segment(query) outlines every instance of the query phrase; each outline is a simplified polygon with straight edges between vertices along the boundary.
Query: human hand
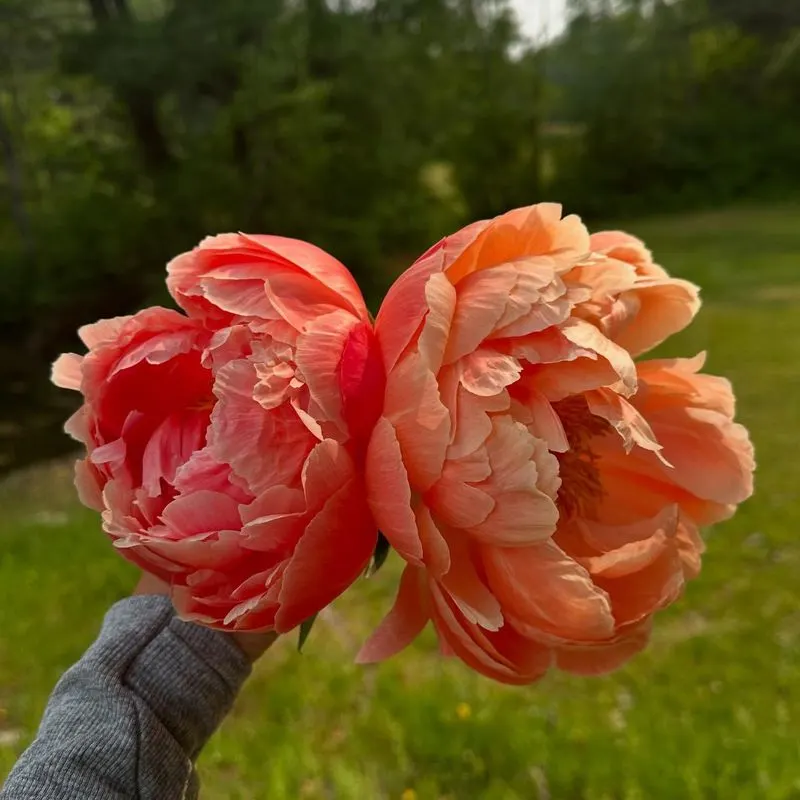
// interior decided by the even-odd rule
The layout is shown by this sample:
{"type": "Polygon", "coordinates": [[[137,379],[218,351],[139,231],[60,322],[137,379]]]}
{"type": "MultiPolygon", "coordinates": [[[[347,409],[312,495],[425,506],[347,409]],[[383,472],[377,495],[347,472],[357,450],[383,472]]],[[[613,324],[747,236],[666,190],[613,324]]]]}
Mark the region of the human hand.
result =
{"type": "MultiPolygon", "coordinates": [[[[252,633],[231,632],[223,634],[229,636],[250,662],[254,662],[270,647],[277,637],[276,632],[252,633]]],[[[134,590],[132,595],[169,595],[169,588],[168,584],[147,573],[143,573],[134,590]]]]}

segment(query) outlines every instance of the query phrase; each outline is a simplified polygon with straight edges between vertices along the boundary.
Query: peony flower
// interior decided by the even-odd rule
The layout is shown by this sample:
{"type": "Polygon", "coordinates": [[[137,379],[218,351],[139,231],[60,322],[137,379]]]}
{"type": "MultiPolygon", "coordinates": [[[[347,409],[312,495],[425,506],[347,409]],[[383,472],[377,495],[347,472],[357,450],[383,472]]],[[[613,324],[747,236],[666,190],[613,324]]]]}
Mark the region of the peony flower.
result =
{"type": "Polygon", "coordinates": [[[349,586],[368,564],[378,533],[365,500],[363,465],[369,433],[380,412],[383,373],[368,314],[356,284],[341,263],[311,245],[283,238],[229,234],[209,238],[169,264],[169,289],[188,316],[161,307],[87,326],[79,331],[89,353],[64,355],[54,364],[53,379],[60,386],[82,392],[85,402],[66,427],[87,449],[86,458],[77,463],[76,482],[83,503],[102,512],[103,528],[124,557],[170,584],[173,602],[182,617],[223,629],[287,631],[312,616],[349,586]]]}
{"type": "Polygon", "coordinates": [[[444,651],[495,680],[520,684],[537,680],[552,666],[587,675],[616,668],[645,645],[654,613],[675,601],[687,580],[698,573],[702,543],[696,528],[727,516],[752,490],[753,453],[745,430],[733,422],[733,395],[725,380],[697,374],[702,360],[635,362],[631,359],[689,323],[700,305],[693,285],[668,277],[639,241],[619,232],[590,235],[576,217],[561,218],[560,206],[545,204],[517,210],[450,235],[428,251],[393,285],[376,318],[376,332],[387,373],[384,409],[368,445],[366,478],[370,508],[385,537],[407,562],[393,608],[358,655],[361,662],[382,660],[404,648],[432,620],[444,651]]]}

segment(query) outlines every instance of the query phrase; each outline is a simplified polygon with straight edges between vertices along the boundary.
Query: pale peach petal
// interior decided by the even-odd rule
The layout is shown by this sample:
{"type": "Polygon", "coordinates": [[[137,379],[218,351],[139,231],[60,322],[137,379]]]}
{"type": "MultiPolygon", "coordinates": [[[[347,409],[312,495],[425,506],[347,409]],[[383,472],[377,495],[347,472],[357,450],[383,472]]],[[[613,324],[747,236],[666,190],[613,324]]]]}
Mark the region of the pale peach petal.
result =
{"type": "Polygon", "coordinates": [[[510,293],[517,281],[517,270],[509,265],[474,273],[466,277],[458,287],[458,296],[443,363],[449,364],[454,362],[475,350],[494,330],[504,314],[510,293]]]}
{"type": "MultiPolygon", "coordinates": [[[[208,303],[234,317],[248,318],[273,319],[279,318],[279,313],[274,306],[273,299],[268,296],[267,286],[263,278],[254,276],[250,277],[246,271],[232,273],[219,270],[200,278],[199,285],[202,291],[202,295],[208,303]]],[[[190,313],[192,308],[186,308],[190,313]]]]}
{"type": "Polygon", "coordinates": [[[679,522],[676,534],[678,550],[686,579],[690,580],[698,576],[701,570],[702,556],[705,550],[705,545],[695,525],[683,518],[679,522]]]}
{"type": "Polygon", "coordinates": [[[547,443],[548,449],[552,452],[566,452],[569,448],[569,444],[564,426],[558,414],[545,394],[535,388],[535,383],[531,381],[526,383],[515,396],[516,407],[513,416],[525,425],[533,436],[542,440],[547,443]]]}
{"type": "Polygon", "coordinates": [[[89,508],[99,511],[103,511],[102,480],[96,468],[87,458],[76,461],[74,481],[81,503],[89,508]]]}
{"type": "Polygon", "coordinates": [[[448,343],[456,307],[457,298],[456,291],[452,285],[442,273],[433,273],[425,286],[425,297],[428,308],[428,312],[418,339],[418,348],[429,370],[435,374],[441,368],[448,343]]]}
{"type": "MultiPolygon", "coordinates": [[[[556,327],[552,327],[540,332],[522,337],[515,338],[504,343],[508,353],[532,365],[551,364],[559,362],[568,362],[579,358],[588,359],[597,359],[594,351],[576,346],[556,327]]],[[[500,347],[500,342],[494,342],[495,346],[500,347]]]]}
{"type": "Polygon", "coordinates": [[[556,663],[559,669],[578,675],[590,676],[608,673],[618,668],[646,647],[650,633],[650,621],[646,620],[642,623],[631,627],[610,642],[581,646],[562,647],[555,651],[556,663]]]}
{"type": "Polygon", "coordinates": [[[593,251],[602,253],[613,259],[628,263],[635,268],[636,274],[645,277],[669,277],[664,269],[653,262],[652,254],[641,240],[625,232],[616,230],[596,232],[590,236],[590,246],[593,251]]]}
{"type": "Polygon", "coordinates": [[[522,370],[520,363],[513,357],[489,349],[479,349],[463,358],[459,363],[461,374],[461,383],[470,393],[483,397],[498,395],[508,386],[516,382],[520,377],[522,370]]]}
{"type": "MultiPolygon", "coordinates": [[[[271,553],[280,560],[288,558],[304,530],[304,526],[310,519],[307,509],[306,499],[300,490],[284,486],[271,486],[248,505],[239,507],[243,524],[240,545],[248,550],[271,553]]],[[[325,503],[323,499],[319,507],[325,503]]]]}
{"type": "Polygon", "coordinates": [[[464,482],[455,469],[446,468],[443,476],[425,495],[425,501],[438,518],[447,524],[457,528],[469,528],[479,525],[485,521],[495,508],[496,502],[490,494],[483,489],[464,482]]]}
{"type": "Polygon", "coordinates": [[[558,484],[558,466],[556,460],[546,449],[543,444],[532,437],[525,427],[505,414],[492,417],[492,433],[486,443],[492,470],[491,476],[476,486],[493,498],[496,506],[483,523],[469,528],[470,535],[492,544],[513,546],[537,542],[553,533],[558,517],[558,511],[554,501],[554,494],[558,484]]]}
{"type": "Polygon", "coordinates": [[[86,445],[91,449],[94,445],[93,422],[91,412],[88,405],[83,405],[73,414],[68,419],[64,426],[64,431],[72,438],[86,445]]]}
{"type": "Polygon", "coordinates": [[[280,317],[300,332],[316,318],[341,311],[351,317],[356,322],[359,318],[351,314],[349,308],[342,309],[343,302],[340,296],[302,275],[287,271],[271,273],[265,281],[265,289],[271,304],[280,317]]]}
{"type": "Polygon", "coordinates": [[[638,309],[613,336],[614,341],[635,356],[651,349],[690,324],[700,308],[699,288],[686,281],[675,279],[639,279],[635,287],[638,309]]]}
{"type": "Polygon", "coordinates": [[[418,532],[422,546],[423,558],[426,568],[434,578],[439,578],[450,569],[451,562],[449,545],[434,521],[429,508],[423,503],[417,503],[415,510],[415,515],[418,532]]]}
{"type": "Polygon", "coordinates": [[[125,325],[133,318],[130,316],[121,316],[113,318],[100,320],[94,323],[82,326],[78,331],[78,336],[88,348],[93,350],[116,342],[125,325]]]}
{"type": "Polygon", "coordinates": [[[669,422],[653,418],[653,431],[663,444],[663,455],[674,467],[674,482],[699,497],[725,505],[741,503],[752,495],[754,465],[753,448],[746,429],[713,411],[689,408],[679,417],[669,422]]]}
{"type": "Polygon", "coordinates": [[[478,554],[472,552],[472,546],[461,531],[448,531],[446,538],[450,556],[450,568],[441,578],[439,582],[449,595],[452,601],[467,620],[488,631],[498,631],[503,624],[503,616],[499,601],[478,574],[475,564],[478,554]]]}
{"type": "Polygon", "coordinates": [[[708,409],[732,418],[735,413],[735,399],[730,381],[721,377],[705,374],[698,374],[705,364],[706,354],[702,353],[690,359],[665,359],[644,361],[637,364],[637,370],[640,380],[647,385],[647,390],[641,397],[642,408],[648,409],[651,400],[659,404],[674,403],[680,405],[686,404],[708,409]]]}
{"type": "Polygon", "coordinates": [[[421,565],[423,552],[411,503],[411,490],[394,426],[383,416],[376,425],[367,452],[365,471],[367,483],[367,500],[378,528],[402,557],[413,564],[421,565]]]}
{"type": "Polygon", "coordinates": [[[83,358],[77,354],[71,353],[64,353],[53,363],[51,374],[51,379],[54,384],[61,388],[76,390],[80,391],[82,380],[82,366],[83,358]]]}
{"type": "Polygon", "coordinates": [[[455,460],[471,454],[484,444],[492,430],[491,414],[506,410],[510,407],[510,399],[505,392],[492,396],[478,396],[462,387],[459,379],[455,394],[448,403],[453,417],[450,440],[446,454],[448,460],[455,460]]]}
{"type": "Polygon", "coordinates": [[[172,482],[176,491],[180,493],[187,493],[194,490],[203,489],[229,494],[241,503],[249,503],[252,499],[251,495],[231,482],[231,471],[230,466],[215,459],[206,447],[193,453],[188,460],[177,468],[172,482]]]}
{"type": "MultiPolygon", "coordinates": [[[[588,543],[601,554],[610,554],[631,544],[644,542],[655,537],[662,543],[672,538],[676,533],[680,518],[678,506],[673,503],[662,507],[652,517],[638,518],[634,523],[622,524],[606,524],[592,520],[581,520],[580,525],[582,534],[588,543]]],[[[598,564],[607,566],[614,563],[614,558],[598,564]]],[[[638,552],[632,549],[631,554],[638,552]]]]}
{"type": "Polygon", "coordinates": [[[552,665],[552,655],[550,650],[530,640],[523,639],[506,625],[495,633],[484,631],[478,626],[465,619],[458,609],[451,605],[442,590],[435,584],[430,584],[433,619],[440,637],[446,641],[447,648],[475,670],[495,680],[516,685],[530,683],[542,677],[552,665]]]}
{"type": "Polygon", "coordinates": [[[586,392],[584,396],[590,412],[594,415],[606,420],[615,429],[622,439],[626,452],[630,452],[635,446],[654,453],[664,462],[667,467],[671,466],[661,452],[663,448],[647,421],[637,410],[633,405],[609,389],[602,388],[586,392]]]}
{"type": "Polygon", "coordinates": [[[364,664],[382,661],[402,651],[422,632],[430,617],[425,601],[427,592],[423,589],[424,571],[407,564],[401,577],[397,596],[391,610],[360,650],[356,658],[356,663],[364,664]]]}
{"type": "Polygon", "coordinates": [[[532,629],[577,641],[602,640],[613,635],[614,625],[609,598],[605,592],[595,586],[587,570],[568,556],[552,541],[548,540],[529,547],[515,548],[484,547],[482,551],[490,587],[504,607],[514,618],[516,627],[526,634],[532,629]]]}
{"type": "Polygon", "coordinates": [[[375,327],[383,356],[384,365],[389,374],[417,332],[428,310],[425,300],[425,289],[430,278],[434,273],[441,272],[443,254],[441,242],[395,281],[387,293],[377,315],[375,327]]]}
{"type": "Polygon", "coordinates": [[[627,396],[636,392],[637,384],[636,367],[628,352],[611,341],[593,326],[582,320],[572,318],[561,326],[561,332],[574,344],[582,348],[593,351],[603,358],[612,366],[619,378],[619,391],[627,396]]]}
{"type": "Polygon", "coordinates": [[[295,359],[297,365],[310,392],[322,415],[322,419],[333,422],[341,431],[342,440],[346,438],[347,433],[342,414],[343,399],[339,374],[339,367],[349,335],[357,321],[351,314],[343,311],[336,311],[322,316],[315,316],[298,338],[295,359]]]}
{"type": "Polygon", "coordinates": [[[465,619],[457,610],[449,604],[445,593],[436,584],[430,583],[430,589],[432,601],[432,618],[440,636],[446,640],[450,648],[460,658],[476,670],[497,680],[512,682],[518,677],[513,664],[509,659],[503,657],[491,644],[489,639],[481,634],[477,626],[465,619]]]}
{"type": "Polygon", "coordinates": [[[566,285],[557,274],[559,267],[558,259],[548,255],[531,257],[515,264],[516,281],[506,301],[504,313],[492,334],[492,338],[505,338],[523,336],[543,330],[566,319],[572,307],[572,301],[566,285]]]}
{"type": "Polygon", "coordinates": [[[175,413],[165,418],[152,435],[146,445],[142,458],[142,486],[153,498],[162,492],[162,481],[173,484],[177,470],[191,458],[193,453],[203,448],[208,418],[207,413],[189,410],[175,413]]]}
{"type": "Polygon", "coordinates": [[[685,583],[685,577],[677,546],[673,543],[657,554],[649,564],[640,570],[618,578],[596,578],[597,584],[606,590],[611,598],[615,620],[619,626],[635,623],[672,604],[681,596],[685,583]]]}
{"type": "Polygon", "coordinates": [[[561,219],[561,207],[556,204],[542,203],[533,206],[513,210],[491,221],[447,268],[448,278],[456,285],[468,275],[473,272],[535,255],[558,254],[564,262],[563,270],[569,269],[573,261],[589,251],[589,234],[576,216],[561,219]]]}
{"type": "Polygon", "coordinates": [[[403,460],[414,488],[424,492],[437,480],[440,475],[450,437],[451,422],[449,413],[441,400],[436,379],[419,354],[415,352],[406,356],[387,377],[384,415],[394,426],[403,455],[403,460]]]}
{"type": "Polygon", "coordinates": [[[356,473],[356,467],[348,451],[339,443],[328,438],[315,445],[303,466],[301,481],[308,508],[315,512],[321,508],[327,498],[343,487],[356,473]]]}

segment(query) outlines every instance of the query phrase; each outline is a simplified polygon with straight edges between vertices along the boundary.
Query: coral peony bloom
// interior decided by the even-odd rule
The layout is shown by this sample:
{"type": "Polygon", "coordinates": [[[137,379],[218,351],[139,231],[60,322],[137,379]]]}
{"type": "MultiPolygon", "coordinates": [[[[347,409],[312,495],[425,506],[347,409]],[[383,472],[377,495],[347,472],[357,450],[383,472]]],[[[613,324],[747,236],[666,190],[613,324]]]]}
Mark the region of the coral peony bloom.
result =
{"type": "Polygon", "coordinates": [[[367,565],[377,540],[376,527],[365,501],[363,464],[369,433],[379,414],[383,387],[383,370],[366,308],[354,281],[341,264],[310,244],[280,238],[229,234],[210,238],[169,264],[169,290],[189,315],[158,308],[88,326],[79,332],[89,351],[87,355],[64,354],[54,365],[53,380],[60,386],[81,391],[85,402],[66,427],[87,448],[87,457],[77,464],[76,481],[83,503],[102,511],[103,528],[126,558],[170,584],[173,601],[181,616],[221,629],[287,631],[313,615],[348,587],[367,565]]]}
{"type": "Polygon", "coordinates": [[[697,574],[702,546],[696,527],[722,518],[751,493],[752,451],[745,430],[732,422],[734,398],[723,380],[696,374],[700,361],[646,362],[637,367],[631,358],[688,324],[699,305],[695,286],[668,277],[639,241],[618,232],[590,236],[577,217],[562,218],[559,206],[546,204],[520,209],[445,238],[420,258],[392,287],[377,317],[376,331],[387,372],[385,404],[367,450],[368,499],[379,527],[407,563],[394,607],[359,655],[361,661],[378,661],[402,649],[432,620],[444,649],[487,676],[509,683],[530,683],[553,666],[584,675],[612,670],[646,645],[652,614],[676,600],[688,578],[697,574]]]}

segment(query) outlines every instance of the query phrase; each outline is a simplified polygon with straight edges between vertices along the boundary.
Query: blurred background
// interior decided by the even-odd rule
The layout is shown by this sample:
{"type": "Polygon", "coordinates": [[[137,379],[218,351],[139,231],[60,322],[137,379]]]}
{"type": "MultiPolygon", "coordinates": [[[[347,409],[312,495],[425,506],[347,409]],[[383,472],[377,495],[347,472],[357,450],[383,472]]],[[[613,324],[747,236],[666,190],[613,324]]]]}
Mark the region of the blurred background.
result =
{"type": "Polygon", "coordinates": [[[431,636],[377,671],[349,664],[360,642],[391,602],[390,576],[384,571],[326,611],[300,657],[288,641],[277,645],[200,761],[206,798],[517,798],[611,800],[702,798],[800,798],[800,637],[797,437],[800,427],[800,3],[795,0],[20,0],[0,0],[0,473],[0,780],[32,736],[53,681],[91,640],[104,609],[132,586],[134,575],[99,535],[97,517],[78,508],[71,489],[70,442],[60,428],[77,399],[48,386],[49,364],[61,350],[79,348],[74,329],[84,323],[165,301],[164,264],[208,233],[237,230],[303,237],[332,252],[354,271],[374,311],[392,279],[436,239],[468,222],[539,200],[557,200],[596,227],[621,226],[645,238],[664,267],[701,285],[707,303],[696,324],[663,351],[687,356],[708,347],[711,370],[732,377],[759,456],[756,497],[731,522],[710,533],[705,572],[677,608],[661,616],[652,648],[615,676],[590,681],[554,676],[531,688],[506,690],[438,658],[431,636]]]}

